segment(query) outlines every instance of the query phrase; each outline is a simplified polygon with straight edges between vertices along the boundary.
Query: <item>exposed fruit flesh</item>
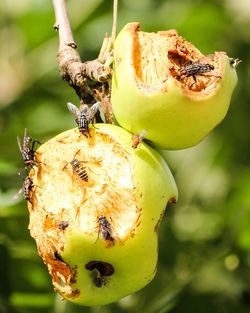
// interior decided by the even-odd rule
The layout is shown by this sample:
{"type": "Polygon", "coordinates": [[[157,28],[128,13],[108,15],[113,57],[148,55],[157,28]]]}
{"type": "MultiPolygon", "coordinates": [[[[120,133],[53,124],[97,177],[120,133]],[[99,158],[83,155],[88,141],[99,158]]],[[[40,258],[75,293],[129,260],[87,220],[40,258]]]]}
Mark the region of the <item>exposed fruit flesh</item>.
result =
{"type": "Polygon", "coordinates": [[[205,56],[189,42],[183,38],[174,30],[160,31],[155,33],[151,33],[139,31],[139,24],[134,23],[131,26],[133,32],[135,31],[137,36],[133,36],[134,43],[133,41],[132,59],[138,86],[139,87],[146,88],[150,92],[160,89],[164,89],[167,80],[172,78],[172,77],[178,80],[184,89],[195,91],[201,91],[217,81],[221,78],[217,54],[205,56]],[[180,79],[180,70],[186,65],[189,63],[211,64],[215,69],[203,74],[197,74],[194,83],[192,75],[180,79]]]}
{"type": "Polygon", "coordinates": [[[116,126],[100,124],[91,129],[89,138],[81,134],[77,129],[68,131],[57,136],[39,148],[36,153],[36,157],[39,162],[38,168],[31,169],[30,176],[34,185],[34,191],[30,197],[32,201],[29,205],[30,215],[30,231],[37,243],[39,253],[48,267],[56,290],[65,298],[84,305],[95,305],[108,303],[141,288],[154,277],[157,259],[157,229],[168,201],[177,200],[177,189],[173,178],[165,163],[157,153],[143,143],[135,151],[131,146],[131,134],[116,126]]]}
{"type": "Polygon", "coordinates": [[[177,34],[175,30],[162,31],[155,33],[149,33],[140,31],[139,23],[130,23],[124,27],[116,39],[114,53],[115,60],[111,99],[115,117],[120,125],[130,131],[139,133],[143,130],[147,130],[146,139],[151,140],[153,144],[166,149],[182,149],[199,143],[224,117],[229,106],[231,95],[237,81],[235,67],[231,65],[231,59],[223,52],[216,52],[211,55],[205,56],[189,42],[177,34]]]}

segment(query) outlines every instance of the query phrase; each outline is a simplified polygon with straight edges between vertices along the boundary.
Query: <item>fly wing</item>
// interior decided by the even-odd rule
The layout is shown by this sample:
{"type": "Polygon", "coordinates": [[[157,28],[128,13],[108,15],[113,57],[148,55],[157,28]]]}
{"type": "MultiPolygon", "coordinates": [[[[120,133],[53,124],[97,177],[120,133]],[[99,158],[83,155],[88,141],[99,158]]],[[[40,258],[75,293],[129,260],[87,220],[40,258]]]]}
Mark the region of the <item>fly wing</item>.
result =
{"type": "Polygon", "coordinates": [[[146,135],[147,135],[148,131],[146,130],[142,130],[139,135],[140,140],[143,140],[146,135]]]}
{"type": "Polygon", "coordinates": [[[81,113],[79,109],[73,104],[69,102],[67,104],[68,109],[77,122],[78,122],[81,115],[81,113]]]}
{"type": "Polygon", "coordinates": [[[21,137],[17,136],[17,143],[20,151],[23,156],[23,149],[20,138],[21,137]]]}
{"type": "MultiPolygon", "coordinates": [[[[13,199],[13,200],[17,201],[15,200],[19,199],[21,194],[23,194],[23,187],[21,188],[14,194],[13,199]]],[[[23,175],[19,172],[18,171],[18,176],[22,176],[23,175]]],[[[19,137],[18,139],[20,140],[19,137]]]]}
{"type": "Polygon", "coordinates": [[[93,104],[88,110],[86,114],[86,117],[89,122],[93,120],[95,115],[99,109],[100,107],[100,102],[97,102],[93,104]]]}
{"type": "Polygon", "coordinates": [[[23,146],[22,144],[23,151],[26,150],[24,151],[28,151],[30,150],[30,146],[32,142],[32,138],[28,135],[27,130],[27,128],[25,128],[24,133],[23,142],[23,146]]]}

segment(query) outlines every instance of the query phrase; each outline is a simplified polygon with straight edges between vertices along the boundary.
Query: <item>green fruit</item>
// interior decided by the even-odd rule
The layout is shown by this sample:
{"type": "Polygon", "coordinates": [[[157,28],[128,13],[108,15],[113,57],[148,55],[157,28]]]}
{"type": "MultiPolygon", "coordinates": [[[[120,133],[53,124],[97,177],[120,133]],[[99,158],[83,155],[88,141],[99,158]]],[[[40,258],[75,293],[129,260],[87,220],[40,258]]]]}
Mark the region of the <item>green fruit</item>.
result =
{"type": "Polygon", "coordinates": [[[125,26],[117,36],[114,47],[114,69],[111,98],[113,112],[118,123],[124,128],[135,133],[139,133],[143,130],[147,131],[145,138],[152,141],[154,145],[166,149],[183,149],[197,144],[218,124],[222,121],[226,114],[230,103],[231,96],[237,82],[237,77],[235,69],[237,61],[230,58],[223,52],[216,52],[212,55],[205,56],[189,42],[179,36],[175,30],[163,31],[155,33],[141,32],[139,23],[130,23],[125,26]],[[209,67],[203,74],[202,71],[207,63],[209,67]],[[195,71],[195,75],[191,75],[191,70],[195,71]],[[194,66],[198,64],[198,69],[194,66]]]}
{"type": "Polygon", "coordinates": [[[119,127],[112,125],[98,124],[91,128],[89,138],[83,135],[76,129],[70,130],[60,134],[41,146],[36,153],[37,166],[32,169],[30,173],[34,186],[30,195],[31,204],[29,202],[30,220],[29,229],[37,244],[39,253],[50,272],[55,289],[64,298],[79,304],[90,306],[107,304],[138,290],[151,281],[155,275],[157,263],[157,230],[168,202],[177,201],[177,188],[173,177],[166,164],[159,154],[143,142],[134,150],[131,146],[131,134],[119,127]]]}

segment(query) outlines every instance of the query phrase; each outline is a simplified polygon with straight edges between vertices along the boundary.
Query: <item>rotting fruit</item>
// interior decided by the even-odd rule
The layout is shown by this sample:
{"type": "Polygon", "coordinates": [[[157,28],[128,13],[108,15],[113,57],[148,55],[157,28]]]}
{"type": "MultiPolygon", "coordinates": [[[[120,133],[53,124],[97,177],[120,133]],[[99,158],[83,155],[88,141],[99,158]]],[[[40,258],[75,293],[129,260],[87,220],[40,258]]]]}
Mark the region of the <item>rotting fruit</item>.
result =
{"type": "Polygon", "coordinates": [[[131,145],[131,134],[118,126],[102,124],[98,124],[94,127],[90,127],[88,136],[79,133],[78,129],[73,129],[60,134],[41,146],[36,152],[37,165],[32,168],[29,175],[33,183],[33,188],[28,205],[30,213],[30,220],[29,229],[37,244],[39,254],[48,268],[56,291],[64,298],[79,304],[90,306],[106,304],[117,300],[141,288],[151,281],[155,274],[157,263],[157,231],[167,204],[177,200],[177,188],[173,177],[165,162],[157,152],[143,142],[134,150],[131,145]]]}
{"type": "Polygon", "coordinates": [[[141,32],[139,23],[129,23],[121,31],[116,38],[114,48],[114,72],[112,83],[111,100],[114,114],[118,124],[130,131],[139,133],[144,129],[147,133],[144,138],[152,141],[152,144],[165,149],[182,149],[198,144],[225,116],[229,106],[232,93],[237,82],[236,67],[238,60],[230,58],[223,52],[216,52],[211,55],[205,56],[189,42],[177,34],[176,30],[160,31],[155,33],[141,32]]]}

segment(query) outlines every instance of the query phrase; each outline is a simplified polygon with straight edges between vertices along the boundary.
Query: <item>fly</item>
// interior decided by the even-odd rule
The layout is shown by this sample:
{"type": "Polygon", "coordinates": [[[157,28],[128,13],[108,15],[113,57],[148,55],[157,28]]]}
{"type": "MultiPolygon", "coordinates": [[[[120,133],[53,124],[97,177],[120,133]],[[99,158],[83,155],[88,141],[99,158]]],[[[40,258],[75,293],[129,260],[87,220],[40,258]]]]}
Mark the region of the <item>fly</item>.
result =
{"type": "Polygon", "coordinates": [[[94,118],[100,106],[100,104],[101,103],[97,102],[90,107],[87,106],[87,105],[82,109],[81,110],[77,108],[74,104],[71,103],[67,103],[68,110],[69,110],[75,119],[76,122],[78,126],[78,128],[80,132],[81,133],[87,137],[87,136],[89,132],[88,127],[90,123],[94,124],[93,123],[94,118]]]}
{"type": "MultiPolygon", "coordinates": [[[[85,182],[88,182],[88,174],[86,170],[86,167],[81,164],[87,161],[78,161],[78,159],[76,159],[76,155],[78,154],[80,150],[78,150],[74,156],[72,160],[72,161],[68,162],[72,165],[73,169],[73,171],[77,173],[77,174],[80,178],[82,180],[85,182]]],[[[67,162],[63,169],[69,164],[67,162]]]]}
{"type": "Polygon", "coordinates": [[[243,61],[237,58],[229,58],[230,64],[233,68],[235,68],[239,65],[238,64],[242,62],[243,61]]]}
{"type": "MultiPolygon", "coordinates": [[[[33,202],[32,204],[31,197],[33,196],[34,192],[34,191],[32,192],[33,189],[36,186],[33,184],[33,180],[28,175],[24,180],[24,177],[23,178],[23,183],[22,187],[14,197],[16,199],[18,198],[21,193],[22,193],[24,199],[30,202],[33,208],[33,202]],[[31,195],[31,191],[32,193],[31,195]]],[[[20,172],[18,174],[19,176],[23,176],[20,172]]]]}
{"type": "Polygon", "coordinates": [[[107,280],[106,276],[100,276],[95,278],[95,283],[96,287],[101,288],[102,286],[106,286],[107,284],[107,280]]]}
{"type": "Polygon", "coordinates": [[[132,138],[132,145],[131,145],[133,149],[136,149],[141,142],[142,142],[144,138],[147,133],[147,131],[146,130],[142,130],[139,134],[134,134],[132,138]]]}
{"type": "Polygon", "coordinates": [[[24,181],[23,184],[23,189],[22,187],[23,195],[24,199],[28,201],[32,204],[30,194],[34,186],[32,179],[28,176],[27,176],[24,181]]]}
{"type": "Polygon", "coordinates": [[[61,221],[58,225],[59,229],[64,230],[69,226],[69,223],[66,221],[61,221]]]}
{"type": "Polygon", "coordinates": [[[25,128],[23,140],[23,142],[21,142],[21,140],[19,136],[17,137],[17,141],[19,149],[24,161],[26,169],[31,168],[34,166],[37,166],[37,162],[38,163],[35,157],[35,151],[34,149],[35,143],[41,144],[39,141],[35,140],[32,139],[27,133],[27,129],[25,128]]]}
{"type": "MultiPolygon", "coordinates": [[[[185,79],[183,78],[192,76],[195,82],[196,82],[196,75],[201,75],[205,73],[212,72],[210,71],[214,70],[214,66],[212,64],[206,63],[202,63],[189,61],[185,63],[184,63],[180,69],[179,71],[179,75],[177,78],[180,80],[185,79]]],[[[213,76],[221,78],[220,76],[212,75],[213,76]]]]}
{"type": "Polygon", "coordinates": [[[100,234],[103,240],[109,240],[113,242],[114,242],[114,238],[112,236],[112,231],[111,224],[110,224],[105,216],[100,216],[98,219],[99,229],[98,238],[100,234]]]}
{"type": "Polygon", "coordinates": [[[82,180],[86,182],[88,181],[88,175],[86,171],[86,167],[84,165],[84,168],[76,158],[75,158],[70,162],[73,167],[75,171],[82,180]]]}

